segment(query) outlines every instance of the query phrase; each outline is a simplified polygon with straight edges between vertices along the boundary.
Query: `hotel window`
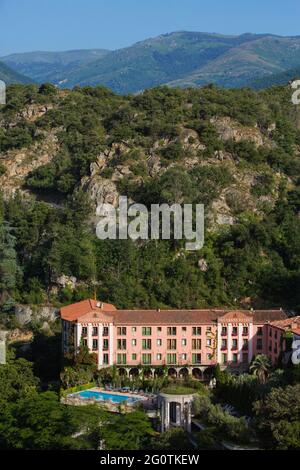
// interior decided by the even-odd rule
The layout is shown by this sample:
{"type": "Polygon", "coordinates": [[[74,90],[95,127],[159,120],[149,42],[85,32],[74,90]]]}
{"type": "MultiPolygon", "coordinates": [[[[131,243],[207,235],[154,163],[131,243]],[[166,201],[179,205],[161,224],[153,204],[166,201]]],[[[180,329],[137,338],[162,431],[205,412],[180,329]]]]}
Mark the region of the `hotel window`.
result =
{"type": "Polygon", "coordinates": [[[192,349],[195,350],[201,350],[201,339],[193,339],[192,342],[192,349]]]}
{"type": "Polygon", "coordinates": [[[186,340],[185,338],[181,340],[182,347],[183,346],[187,346],[187,338],[186,340]]]}
{"type": "Polygon", "coordinates": [[[227,348],[227,341],[226,339],[222,339],[221,345],[221,349],[224,350],[228,349],[227,348]]]}
{"type": "Polygon", "coordinates": [[[82,335],[85,336],[87,335],[87,327],[82,327],[82,335]]]}
{"type": "Polygon", "coordinates": [[[151,350],[151,339],[143,339],[142,342],[142,349],[145,350],[151,350]]]}
{"type": "Polygon", "coordinates": [[[162,327],[157,327],[157,332],[160,332],[158,333],[162,332],[162,327]]]}
{"type": "Polygon", "coordinates": [[[162,339],[157,339],[157,346],[162,346],[162,339]]]}
{"type": "Polygon", "coordinates": [[[257,334],[258,336],[262,336],[263,334],[263,328],[262,327],[258,327],[257,330],[257,334]]]}
{"type": "Polygon", "coordinates": [[[238,334],[238,326],[237,328],[236,326],[232,328],[232,334],[233,336],[237,336],[238,334]]]}
{"type": "Polygon", "coordinates": [[[132,360],[135,361],[137,360],[137,355],[136,354],[132,354],[132,360]]]}
{"type": "Polygon", "coordinates": [[[176,364],[177,362],[177,355],[175,354],[169,354],[171,353],[167,354],[167,364],[176,364]]]}
{"type": "Polygon", "coordinates": [[[104,339],[103,342],[103,350],[108,350],[109,348],[109,343],[108,339],[104,339]]]}
{"type": "Polygon", "coordinates": [[[274,336],[276,340],[278,335],[277,330],[275,330],[275,333],[274,336]]]}
{"type": "Polygon", "coordinates": [[[117,349],[120,350],[126,350],[126,340],[124,339],[118,339],[117,342],[117,349]]]}
{"type": "Polygon", "coordinates": [[[126,354],[117,354],[117,364],[120,365],[125,365],[126,363],[126,354]]]}
{"type": "Polygon", "coordinates": [[[248,350],[248,341],[249,340],[245,339],[243,341],[243,350],[248,350]]]}
{"type": "Polygon", "coordinates": [[[142,364],[149,365],[151,364],[151,354],[142,354],[142,364]]]}
{"type": "Polygon", "coordinates": [[[151,336],[152,332],[152,328],[150,327],[142,327],[142,335],[145,336],[151,336]]]}
{"type": "Polygon", "coordinates": [[[227,327],[222,327],[221,333],[223,336],[227,335],[227,327]]]}
{"type": "Polygon", "coordinates": [[[277,354],[278,353],[278,349],[277,344],[276,342],[274,348],[274,353],[277,354]]]}
{"type": "Polygon", "coordinates": [[[104,327],[103,330],[103,336],[109,336],[109,328],[108,327],[104,327]]]}
{"type": "Polygon", "coordinates": [[[205,356],[207,357],[207,361],[211,361],[213,357],[214,356],[210,353],[209,353],[205,356]]]}
{"type": "Polygon", "coordinates": [[[206,332],[211,332],[212,330],[212,328],[211,327],[207,327],[206,330],[206,332]]]}
{"type": "Polygon", "coordinates": [[[193,326],[192,331],[193,336],[197,336],[201,335],[201,327],[194,327],[193,326]]]}
{"type": "Polygon", "coordinates": [[[237,339],[233,339],[232,342],[232,350],[236,350],[238,348],[238,344],[237,339]]]}
{"type": "Polygon", "coordinates": [[[136,339],[132,339],[132,345],[133,347],[137,346],[137,340],[136,339]]]}
{"type": "Polygon", "coordinates": [[[177,332],[177,328],[175,327],[168,327],[167,330],[167,335],[170,336],[176,336],[177,332]]]}
{"type": "Polygon", "coordinates": [[[182,332],[186,332],[187,331],[187,327],[182,327],[182,332]]]}
{"type": "Polygon", "coordinates": [[[262,339],[260,338],[258,339],[257,340],[257,350],[262,350],[262,345],[263,347],[262,343],[262,339]]]}
{"type": "Polygon", "coordinates": [[[103,363],[104,365],[108,365],[109,363],[109,355],[107,354],[103,354],[103,363]]]}
{"type": "Polygon", "coordinates": [[[223,364],[226,364],[227,362],[227,354],[225,353],[224,352],[221,356],[221,360],[223,364]]]}
{"type": "Polygon", "coordinates": [[[248,363],[248,354],[243,353],[243,358],[242,359],[244,364],[247,363],[248,363]]]}
{"type": "Polygon", "coordinates": [[[82,341],[82,345],[85,347],[87,347],[87,339],[83,339],[82,341]]]}
{"type": "Polygon", "coordinates": [[[156,354],[158,355],[156,356],[158,361],[161,361],[162,359],[162,354],[158,353],[160,354],[156,354]]]}
{"type": "Polygon", "coordinates": [[[98,350],[98,341],[97,339],[93,339],[92,345],[92,349],[95,351],[96,350],[98,350]]]}
{"type": "Polygon", "coordinates": [[[125,336],[127,331],[126,327],[118,327],[117,330],[117,335],[120,336],[125,336]]]}
{"type": "Polygon", "coordinates": [[[269,332],[269,336],[272,337],[272,330],[270,328],[269,332]]]}
{"type": "Polygon", "coordinates": [[[233,363],[237,363],[238,361],[238,354],[236,353],[235,352],[232,356],[232,361],[233,363]]]}
{"type": "Polygon", "coordinates": [[[170,350],[176,350],[177,348],[177,341],[174,339],[168,339],[167,342],[167,349],[170,350]]]}
{"type": "Polygon", "coordinates": [[[92,335],[95,336],[99,335],[98,334],[98,327],[93,327],[92,335]]]}
{"type": "Polygon", "coordinates": [[[201,354],[194,354],[196,353],[192,354],[192,364],[201,364],[201,354]]]}
{"type": "Polygon", "coordinates": [[[272,342],[270,342],[269,345],[269,352],[273,351],[272,350],[272,342]]]}
{"type": "Polygon", "coordinates": [[[207,339],[206,342],[206,344],[209,348],[212,344],[212,340],[211,339],[207,339]]]}
{"type": "Polygon", "coordinates": [[[187,359],[187,354],[183,353],[182,355],[181,353],[181,359],[184,361],[188,360],[187,359]]]}
{"type": "Polygon", "coordinates": [[[241,333],[245,336],[247,336],[249,332],[249,331],[248,327],[243,327],[243,333],[241,333]]]}
{"type": "Polygon", "coordinates": [[[137,329],[136,327],[132,327],[132,333],[136,333],[137,329]]]}

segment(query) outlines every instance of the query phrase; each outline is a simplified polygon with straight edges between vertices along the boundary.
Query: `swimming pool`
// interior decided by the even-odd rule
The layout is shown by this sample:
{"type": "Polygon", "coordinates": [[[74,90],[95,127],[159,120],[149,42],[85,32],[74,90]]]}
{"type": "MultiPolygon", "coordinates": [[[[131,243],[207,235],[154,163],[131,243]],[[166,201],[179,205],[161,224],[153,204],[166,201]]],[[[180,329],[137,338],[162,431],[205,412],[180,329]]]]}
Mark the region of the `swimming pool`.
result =
{"type": "Polygon", "coordinates": [[[93,399],[97,401],[110,401],[117,404],[120,403],[126,402],[130,403],[134,403],[142,399],[140,397],[136,397],[125,395],[119,395],[107,392],[98,391],[90,390],[84,390],[86,391],[81,391],[76,393],[71,396],[75,397],[79,397],[83,399],[93,399]]]}

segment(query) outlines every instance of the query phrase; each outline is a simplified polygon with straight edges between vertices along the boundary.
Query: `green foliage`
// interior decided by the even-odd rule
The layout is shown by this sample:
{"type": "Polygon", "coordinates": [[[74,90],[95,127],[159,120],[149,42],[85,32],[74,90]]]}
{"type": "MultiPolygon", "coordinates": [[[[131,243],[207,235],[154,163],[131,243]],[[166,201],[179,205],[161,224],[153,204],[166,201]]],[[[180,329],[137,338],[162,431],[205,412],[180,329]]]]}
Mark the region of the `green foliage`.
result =
{"type": "Polygon", "coordinates": [[[154,438],[151,446],[154,450],[163,451],[167,451],[189,450],[193,449],[192,445],[189,440],[187,433],[183,429],[177,428],[173,428],[175,429],[170,429],[162,434],[158,438],[154,438]]]}
{"type": "Polygon", "coordinates": [[[214,428],[216,433],[215,436],[221,440],[225,438],[231,441],[239,443],[247,443],[252,435],[244,418],[238,418],[231,415],[227,412],[223,410],[221,406],[217,404],[216,405],[212,404],[209,398],[205,396],[196,399],[194,405],[194,412],[201,422],[206,424],[210,428],[214,428]]]}
{"type": "Polygon", "coordinates": [[[288,450],[299,450],[300,446],[300,384],[289,386],[285,388],[274,388],[263,400],[256,402],[254,407],[256,415],[257,423],[261,438],[266,448],[272,448],[288,450]]]}
{"type": "Polygon", "coordinates": [[[295,309],[300,306],[298,283],[300,278],[299,228],[299,160],[297,153],[299,139],[297,110],[290,103],[290,90],[284,87],[256,93],[248,89],[226,90],[212,86],[183,90],[159,87],[134,96],[119,96],[101,87],[76,88],[63,94],[50,85],[39,87],[33,85],[8,87],[7,105],[0,110],[5,123],[0,138],[3,146],[17,147],[38,142],[39,135],[52,131],[57,135],[59,148],[50,163],[36,169],[27,176],[27,188],[37,192],[39,199],[52,197],[61,204],[59,208],[38,201],[24,200],[18,195],[3,204],[2,227],[2,263],[6,263],[6,286],[1,287],[1,298],[11,307],[15,301],[35,304],[50,301],[68,303],[90,296],[96,287],[98,296],[126,308],[156,308],[163,307],[190,308],[224,305],[239,307],[245,297],[251,297],[253,307],[257,304],[267,307],[282,306],[295,309]],[[82,177],[90,175],[90,164],[96,161],[100,154],[109,156],[113,150],[114,157],[99,174],[109,180],[119,163],[128,165],[132,173],[117,182],[120,193],[148,206],[154,203],[204,203],[206,210],[205,247],[197,253],[186,253],[183,241],[159,241],[137,244],[130,241],[100,241],[91,230],[90,217],[92,210],[82,190],[78,190],[82,177]],[[241,125],[256,125],[265,140],[273,142],[272,146],[257,147],[249,141],[221,141],[215,124],[217,118],[232,118],[241,125]],[[252,214],[234,173],[241,167],[256,175],[252,192],[253,199],[270,196],[270,204],[259,200],[252,214]],[[223,196],[236,220],[233,226],[214,228],[211,224],[215,210],[214,203],[223,196]],[[200,162],[187,167],[185,160],[190,151],[183,138],[184,132],[192,129],[197,132],[201,144],[205,144],[206,150],[200,150],[194,155],[200,162]],[[40,103],[52,105],[46,114],[30,123],[19,117],[26,106],[40,103]],[[52,288],[56,278],[63,274],[77,277],[77,290],[62,289],[55,295],[52,288]],[[154,153],[166,167],[151,176],[148,160],[154,153]],[[230,151],[234,161],[218,161],[217,150],[230,151]],[[207,271],[199,269],[200,258],[207,262],[207,271]]]}
{"type": "Polygon", "coordinates": [[[106,449],[113,450],[144,450],[150,445],[151,439],[154,433],[150,421],[144,412],[140,411],[135,411],[128,414],[110,415],[107,421],[102,428],[101,436],[104,440],[106,449]]]}
{"type": "Polygon", "coordinates": [[[267,379],[271,366],[271,362],[269,358],[267,356],[260,354],[255,357],[250,365],[250,370],[258,379],[260,383],[266,383],[267,379]]]}
{"type": "MultiPolygon", "coordinates": [[[[3,220],[3,216],[1,216],[2,209],[0,209],[0,303],[5,303],[11,299],[13,299],[14,290],[16,286],[18,270],[17,255],[15,248],[16,242],[15,238],[12,233],[10,226],[3,220]]],[[[0,200],[0,206],[2,203],[0,200]]],[[[1,200],[1,193],[0,198],[1,200]]]]}

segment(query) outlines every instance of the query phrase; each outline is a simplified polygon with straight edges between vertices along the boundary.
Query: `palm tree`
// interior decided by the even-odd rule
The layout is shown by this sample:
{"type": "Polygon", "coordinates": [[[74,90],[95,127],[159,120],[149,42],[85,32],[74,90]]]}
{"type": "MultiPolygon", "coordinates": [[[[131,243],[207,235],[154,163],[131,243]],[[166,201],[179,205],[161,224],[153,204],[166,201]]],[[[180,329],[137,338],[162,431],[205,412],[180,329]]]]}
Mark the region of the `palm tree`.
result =
{"type": "Polygon", "coordinates": [[[249,368],[252,373],[257,376],[258,379],[260,383],[265,384],[267,380],[269,373],[271,365],[270,359],[265,355],[261,354],[258,354],[253,360],[249,368]]]}

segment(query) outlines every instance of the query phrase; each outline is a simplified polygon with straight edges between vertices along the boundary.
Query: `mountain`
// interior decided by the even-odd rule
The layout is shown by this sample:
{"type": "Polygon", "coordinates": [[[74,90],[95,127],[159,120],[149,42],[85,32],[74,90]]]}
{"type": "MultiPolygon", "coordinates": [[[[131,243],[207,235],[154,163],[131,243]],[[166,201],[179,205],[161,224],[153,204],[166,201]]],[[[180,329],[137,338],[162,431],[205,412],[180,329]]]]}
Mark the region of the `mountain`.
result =
{"type": "Polygon", "coordinates": [[[15,71],[8,67],[5,63],[1,62],[0,63],[0,80],[4,81],[7,84],[16,83],[20,83],[24,84],[32,82],[33,81],[29,78],[15,71]]]}
{"type": "Polygon", "coordinates": [[[251,37],[251,40],[229,50],[215,59],[200,67],[182,79],[171,82],[171,86],[179,86],[183,87],[192,86],[200,86],[209,83],[214,83],[220,86],[231,87],[241,87],[247,85],[250,81],[266,75],[277,74],[290,68],[300,65],[300,37],[281,37],[268,35],[255,38],[251,37]]]}
{"type": "Polygon", "coordinates": [[[74,51],[55,53],[38,52],[12,55],[2,58],[5,63],[18,72],[29,76],[38,82],[50,81],[65,88],[70,88],[76,85],[85,86],[103,85],[120,94],[136,93],[148,88],[164,84],[176,87],[197,87],[211,82],[224,87],[245,87],[254,80],[281,73],[298,66],[300,62],[300,36],[292,37],[284,37],[267,34],[254,34],[248,33],[237,36],[229,36],[213,33],[189,32],[182,31],[166,34],[137,43],[129,47],[113,51],[100,50],[74,51]]]}
{"type": "Polygon", "coordinates": [[[254,35],[246,35],[237,37],[193,32],[177,32],[142,41],[130,47],[112,52],[101,59],[76,70],[67,77],[66,86],[83,85],[93,85],[102,84],[117,92],[122,93],[138,92],[144,89],[167,83],[173,80],[182,78],[196,69],[202,67],[221,56],[231,49],[256,38],[254,35]]]}
{"type": "Polygon", "coordinates": [[[249,83],[250,87],[256,90],[267,88],[273,86],[277,86],[286,84],[296,79],[300,79],[300,66],[293,68],[281,73],[277,74],[268,75],[261,78],[253,81],[249,83]]]}
{"type": "Polygon", "coordinates": [[[87,64],[105,56],[109,51],[102,49],[92,49],[90,50],[76,50],[61,52],[43,52],[39,51],[26,53],[12,54],[2,58],[2,61],[8,66],[20,73],[30,77],[35,81],[40,83],[45,82],[52,82],[57,84],[65,79],[63,77],[79,67],[87,64]]]}

